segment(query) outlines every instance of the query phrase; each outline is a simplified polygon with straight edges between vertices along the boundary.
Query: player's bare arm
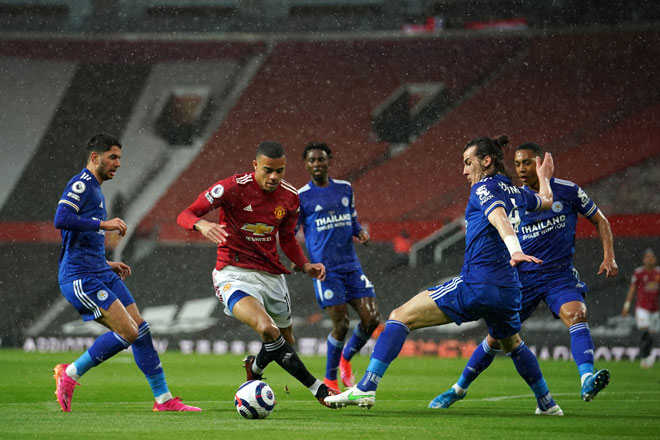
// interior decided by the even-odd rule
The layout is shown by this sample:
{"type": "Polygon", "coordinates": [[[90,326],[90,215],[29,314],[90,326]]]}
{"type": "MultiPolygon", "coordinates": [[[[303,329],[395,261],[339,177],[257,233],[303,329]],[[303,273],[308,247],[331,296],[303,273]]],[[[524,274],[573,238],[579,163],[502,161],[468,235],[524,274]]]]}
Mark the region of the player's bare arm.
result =
{"type": "Polygon", "coordinates": [[[201,232],[204,237],[216,244],[222,244],[226,243],[228,234],[226,230],[226,225],[222,225],[215,223],[213,223],[203,219],[201,219],[194,224],[193,228],[201,232]]]}
{"type": "Polygon", "coordinates": [[[107,231],[118,231],[120,236],[124,236],[127,231],[127,226],[125,222],[117,217],[110,220],[100,222],[100,229],[107,231]]]}
{"type": "Polygon", "coordinates": [[[599,236],[603,247],[603,260],[599,267],[598,275],[603,274],[608,278],[616,276],[619,271],[618,266],[615,260],[613,248],[613,236],[609,222],[600,209],[589,219],[598,231],[599,236]]]}
{"type": "Polygon", "coordinates": [[[130,266],[122,262],[108,261],[108,264],[112,270],[114,272],[123,280],[132,274],[130,266]]]}
{"type": "Polygon", "coordinates": [[[543,261],[533,256],[524,254],[522,251],[517,237],[503,207],[496,207],[488,216],[489,222],[497,229],[500,236],[506,244],[511,256],[510,262],[511,266],[515,266],[523,262],[529,262],[537,264],[541,264],[543,261]]]}

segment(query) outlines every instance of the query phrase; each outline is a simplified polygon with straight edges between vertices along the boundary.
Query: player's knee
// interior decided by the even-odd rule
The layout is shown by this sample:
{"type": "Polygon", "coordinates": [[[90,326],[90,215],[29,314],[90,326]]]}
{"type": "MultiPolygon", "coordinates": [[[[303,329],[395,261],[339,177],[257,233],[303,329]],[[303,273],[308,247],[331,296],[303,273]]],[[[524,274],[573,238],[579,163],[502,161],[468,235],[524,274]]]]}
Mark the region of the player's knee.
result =
{"type": "Polygon", "coordinates": [[[116,333],[118,334],[125,340],[130,344],[133,344],[138,337],[139,332],[137,326],[132,326],[127,329],[123,329],[122,331],[117,331],[116,333]]]}
{"type": "Polygon", "coordinates": [[[367,320],[362,322],[362,324],[363,328],[366,333],[371,334],[378,326],[380,322],[380,317],[378,313],[374,313],[376,314],[370,316],[367,320]]]}
{"type": "Polygon", "coordinates": [[[389,316],[389,320],[392,320],[399,321],[406,325],[409,325],[409,315],[406,310],[405,305],[397,308],[392,311],[389,316]]]}
{"type": "Polygon", "coordinates": [[[578,323],[587,322],[587,312],[585,308],[578,308],[568,311],[570,312],[565,313],[563,319],[567,326],[570,327],[578,323]]]}
{"type": "Polygon", "coordinates": [[[338,340],[344,340],[348,332],[349,327],[350,323],[350,319],[348,315],[345,315],[340,318],[333,321],[333,328],[332,333],[334,338],[338,340]]]}
{"type": "Polygon", "coordinates": [[[259,335],[264,342],[272,342],[278,339],[281,334],[279,329],[272,321],[268,320],[259,320],[255,325],[254,329],[259,335]]]}

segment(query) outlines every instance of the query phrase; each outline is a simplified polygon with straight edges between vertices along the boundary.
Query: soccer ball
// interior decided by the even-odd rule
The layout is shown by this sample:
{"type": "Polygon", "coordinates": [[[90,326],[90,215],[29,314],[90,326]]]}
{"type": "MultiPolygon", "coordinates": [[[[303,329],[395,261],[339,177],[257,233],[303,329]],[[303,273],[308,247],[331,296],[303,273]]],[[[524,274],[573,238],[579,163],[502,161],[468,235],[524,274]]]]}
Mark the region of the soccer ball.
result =
{"type": "Polygon", "coordinates": [[[262,419],[268,417],[275,407],[276,401],[275,394],[268,384],[259,380],[252,380],[244,383],[239,387],[235,394],[235,406],[239,414],[244,417],[250,419],[262,419]]]}

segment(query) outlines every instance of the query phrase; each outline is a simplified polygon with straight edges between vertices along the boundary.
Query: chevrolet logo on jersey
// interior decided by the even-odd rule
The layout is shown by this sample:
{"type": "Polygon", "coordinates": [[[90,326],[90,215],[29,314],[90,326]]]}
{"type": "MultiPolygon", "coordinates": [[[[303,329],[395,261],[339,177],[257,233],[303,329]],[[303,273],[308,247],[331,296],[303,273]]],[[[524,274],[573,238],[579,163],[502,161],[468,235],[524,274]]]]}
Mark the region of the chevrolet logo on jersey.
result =
{"type": "Polygon", "coordinates": [[[262,223],[255,224],[244,224],[240,229],[245,231],[250,232],[254,235],[261,236],[272,233],[274,230],[274,226],[269,225],[262,223]]]}

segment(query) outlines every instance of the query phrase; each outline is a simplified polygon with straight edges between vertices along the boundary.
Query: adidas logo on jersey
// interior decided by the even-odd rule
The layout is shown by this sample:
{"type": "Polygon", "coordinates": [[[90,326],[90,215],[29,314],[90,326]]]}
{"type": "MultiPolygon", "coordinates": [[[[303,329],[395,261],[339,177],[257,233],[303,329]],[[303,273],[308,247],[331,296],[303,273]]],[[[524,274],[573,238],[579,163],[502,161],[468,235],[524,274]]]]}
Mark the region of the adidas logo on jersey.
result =
{"type": "Polygon", "coordinates": [[[317,204],[315,208],[315,212],[322,211],[323,209],[323,207],[317,204]]]}
{"type": "Polygon", "coordinates": [[[251,205],[247,205],[243,210],[249,212],[253,212],[253,209],[251,205]]]}

